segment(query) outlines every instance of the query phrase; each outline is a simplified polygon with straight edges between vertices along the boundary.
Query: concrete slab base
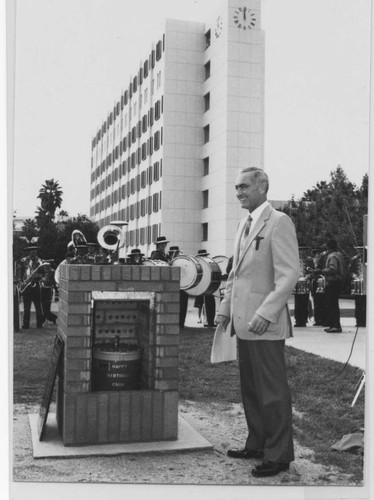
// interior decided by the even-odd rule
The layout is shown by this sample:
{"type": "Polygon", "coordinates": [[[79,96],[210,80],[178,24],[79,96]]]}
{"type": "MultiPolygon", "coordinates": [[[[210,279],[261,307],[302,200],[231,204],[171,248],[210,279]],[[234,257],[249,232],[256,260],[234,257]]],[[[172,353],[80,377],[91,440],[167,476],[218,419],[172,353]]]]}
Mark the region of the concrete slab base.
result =
{"type": "Polygon", "coordinates": [[[64,446],[57,428],[56,415],[53,413],[49,413],[45,428],[43,441],[39,441],[38,424],[38,414],[29,414],[29,419],[33,449],[33,458],[68,458],[90,456],[118,455],[123,454],[138,453],[161,452],[170,452],[186,450],[208,450],[213,449],[212,444],[207,441],[201,434],[194,429],[180,416],[178,419],[178,439],[171,441],[165,441],[134,443],[102,444],[78,446],[64,446]]]}

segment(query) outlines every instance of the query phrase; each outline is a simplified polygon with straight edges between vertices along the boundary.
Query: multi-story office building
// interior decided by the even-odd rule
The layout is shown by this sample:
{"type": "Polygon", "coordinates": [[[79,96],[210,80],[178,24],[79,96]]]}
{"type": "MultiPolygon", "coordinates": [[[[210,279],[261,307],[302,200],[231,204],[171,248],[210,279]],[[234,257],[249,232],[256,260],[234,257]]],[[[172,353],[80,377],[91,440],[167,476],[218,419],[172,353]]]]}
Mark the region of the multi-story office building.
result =
{"type": "Polygon", "coordinates": [[[264,135],[264,34],[260,28],[261,15],[260,0],[227,0],[217,3],[206,22],[193,22],[178,20],[166,20],[164,30],[142,63],[134,72],[128,86],[99,128],[92,142],[91,187],[91,217],[102,226],[114,220],[125,220],[129,224],[126,228],[126,250],[138,247],[148,256],[153,248],[157,236],[163,235],[187,254],[195,254],[203,247],[212,255],[230,255],[237,223],[244,214],[236,199],[234,185],[239,168],[250,166],[263,167],[264,135]]]}

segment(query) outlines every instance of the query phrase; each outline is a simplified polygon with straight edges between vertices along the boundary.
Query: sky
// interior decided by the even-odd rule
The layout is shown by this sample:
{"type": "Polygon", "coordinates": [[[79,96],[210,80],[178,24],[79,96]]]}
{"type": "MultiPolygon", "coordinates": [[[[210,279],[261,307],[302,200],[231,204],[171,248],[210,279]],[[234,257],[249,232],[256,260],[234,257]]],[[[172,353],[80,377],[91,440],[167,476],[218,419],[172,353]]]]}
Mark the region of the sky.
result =
{"type": "MultiPolygon", "coordinates": [[[[38,202],[37,195],[44,180],[53,178],[58,181],[63,191],[63,208],[71,215],[89,214],[91,140],[99,125],[118,99],[142,60],[148,56],[153,41],[158,38],[164,18],[203,20],[218,0],[143,0],[139,2],[119,0],[18,0],[8,18],[8,26],[14,29],[13,67],[9,73],[14,83],[14,98],[7,102],[14,114],[13,131],[13,208],[18,216],[34,217],[38,202]]],[[[265,169],[270,177],[269,198],[275,200],[297,198],[321,180],[328,180],[331,172],[340,164],[350,180],[359,186],[368,169],[369,155],[369,120],[370,0],[262,0],[262,28],[265,32],[265,169]]]]}

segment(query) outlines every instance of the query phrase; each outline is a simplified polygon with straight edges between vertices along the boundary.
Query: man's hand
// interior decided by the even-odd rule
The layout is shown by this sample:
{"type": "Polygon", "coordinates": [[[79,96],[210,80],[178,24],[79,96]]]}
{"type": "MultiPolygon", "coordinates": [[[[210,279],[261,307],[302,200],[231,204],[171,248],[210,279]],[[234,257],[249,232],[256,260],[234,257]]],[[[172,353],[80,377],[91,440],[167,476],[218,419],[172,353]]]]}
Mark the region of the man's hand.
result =
{"type": "Polygon", "coordinates": [[[218,313],[215,318],[215,323],[218,325],[222,325],[222,326],[225,331],[230,321],[230,319],[229,317],[218,313]]]}
{"type": "Polygon", "coordinates": [[[270,323],[271,322],[267,320],[256,313],[255,314],[252,319],[248,324],[248,331],[257,335],[263,335],[266,331],[267,330],[270,323]]]}

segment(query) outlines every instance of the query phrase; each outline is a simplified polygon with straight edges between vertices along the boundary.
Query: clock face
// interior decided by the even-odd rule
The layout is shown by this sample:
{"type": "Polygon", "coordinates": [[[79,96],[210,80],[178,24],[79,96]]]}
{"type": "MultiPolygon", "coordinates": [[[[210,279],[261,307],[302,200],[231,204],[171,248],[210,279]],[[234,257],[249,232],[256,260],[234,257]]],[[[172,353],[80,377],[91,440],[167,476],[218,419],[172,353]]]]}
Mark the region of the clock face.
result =
{"type": "Polygon", "coordinates": [[[247,7],[239,7],[234,11],[233,20],[235,24],[238,28],[243,30],[252,29],[256,26],[256,15],[253,10],[247,7]]]}
{"type": "Polygon", "coordinates": [[[218,38],[222,32],[223,28],[223,20],[221,16],[218,16],[216,23],[215,31],[214,31],[216,39],[217,38],[218,38]]]}

